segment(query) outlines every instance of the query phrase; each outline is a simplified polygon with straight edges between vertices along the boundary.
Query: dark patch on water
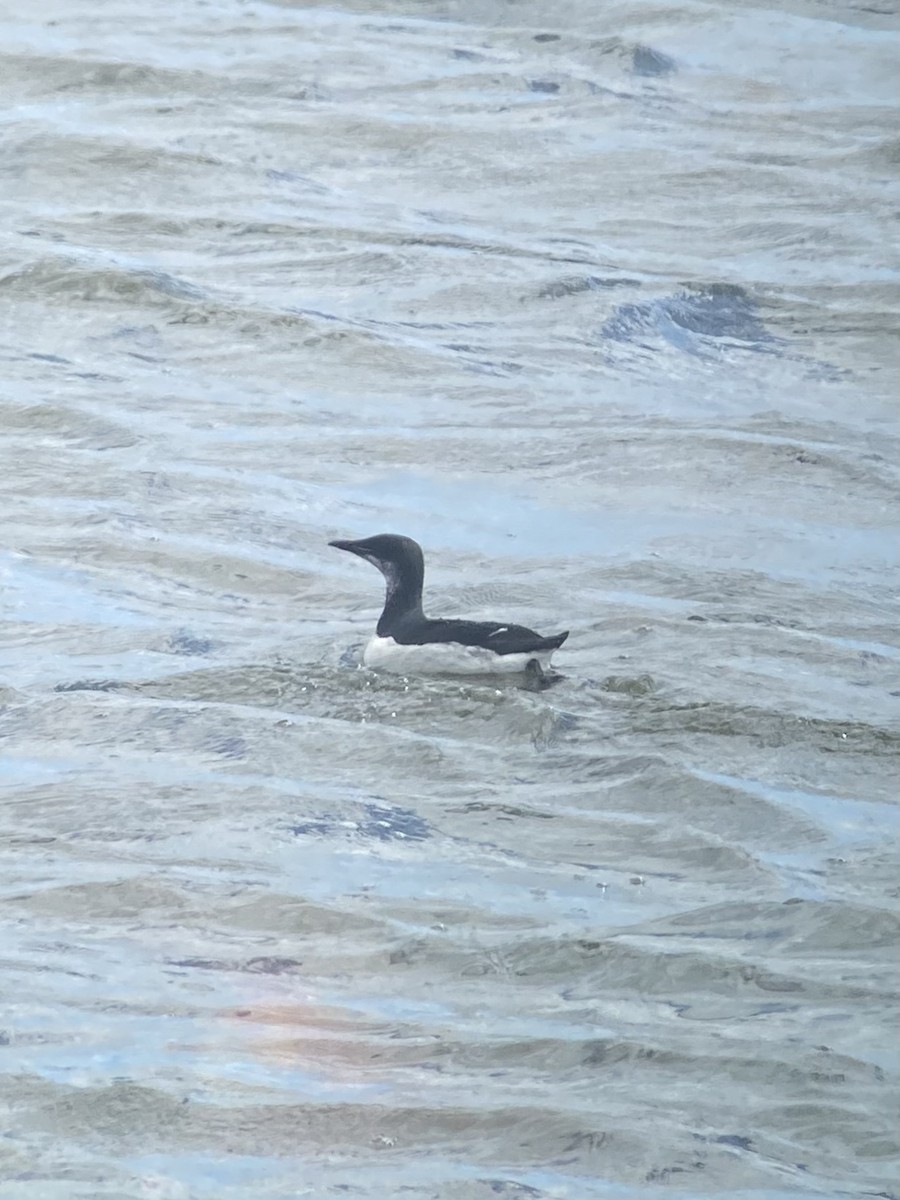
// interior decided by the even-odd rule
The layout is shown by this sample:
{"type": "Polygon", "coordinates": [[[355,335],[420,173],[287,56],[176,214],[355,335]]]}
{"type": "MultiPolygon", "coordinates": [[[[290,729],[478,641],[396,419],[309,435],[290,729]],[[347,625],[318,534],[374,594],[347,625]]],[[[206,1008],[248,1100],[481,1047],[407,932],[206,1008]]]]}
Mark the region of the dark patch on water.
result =
{"type": "Polygon", "coordinates": [[[558,724],[561,729],[566,731],[580,728],[582,724],[581,718],[571,712],[564,710],[559,710],[556,715],[556,719],[558,724]]]}
{"type": "Polygon", "coordinates": [[[276,975],[293,972],[302,966],[302,962],[294,959],[274,956],[263,956],[248,960],[240,969],[252,973],[258,973],[276,975]]]}
{"type": "Polygon", "coordinates": [[[540,1198],[548,1196],[546,1192],[514,1180],[504,1180],[493,1179],[484,1181],[493,1194],[512,1200],[518,1200],[518,1198],[540,1198]]]}
{"type": "Polygon", "coordinates": [[[557,299],[588,291],[606,290],[622,286],[639,287],[641,282],[637,279],[626,277],[607,277],[591,275],[566,277],[545,285],[538,293],[538,297],[542,299],[557,299]]]}
{"type": "Polygon", "coordinates": [[[645,76],[659,76],[668,74],[678,70],[675,61],[667,55],[650,47],[638,45],[632,50],[632,70],[634,74],[645,76]]]}
{"type": "Polygon", "coordinates": [[[451,811],[463,813],[486,812],[512,818],[532,818],[545,820],[556,819],[555,814],[503,803],[474,800],[452,809],[451,811]]]}
{"type": "Polygon", "coordinates": [[[602,336],[612,341],[633,342],[647,335],[659,337],[688,354],[701,355],[722,340],[737,341],[756,351],[773,353],[779,341],[768,331],[758,314],[756,305],[742,287],[725,284],[714,284],[683,291],[673,296],[646,302],[619,306],[601,328],[602,336]]]}
{"type": "Polygon", "coordinates": [[[542,94],[557,94],[560,90],[560,84],[556,82],[547,80],[531,80],[528,84],[528,89],[532,92],[542,94]]]}
{"type": "Polygon", "coordinates": [[[187,630],[178,630],[168,640],[168,647],[172,653],[188,656],[203,656],[209,654],[218,647],[217,643],[205,637],[196,635],[187,630]]]}
{"type": "Polygon", "coordinates": [[[253,957],[245,962],[210,959],[199,957],[190,957],[176,960],[167,958],[168,965],[193,970],[238,971],[247,973],[277,975],[292,973],[302,967],[302,961],[293,959],[274,956],[253,957]]]}
{"type": "Polygon", "coordinates": [[[127,688],[131,685],[120,681],[112,680],[79,680],[71,682],[57,684],[54,689],[55,692],[60,693],[83,691],[108,692],[127,688]]]}
{"type": "Polygon", "coordinates": [[[723,1134],[710,1139],[713,1143],[730,1146],[751,1152],[756,1152],[750,1138],[742,1135],[732,1134],[723,1134]]]}
{"type": "Polygon", "coordinates": [[[426,821],[413,811],[398,807],[364,803],[361,816],[354,820],[327,814],[290,826],[291,832],[299,836],[337,836],[371,838],[381,841],[406,840],[420,841],[431,837],[431,831],[426,821]]]}
{"type": "Polygon", "coordinates": [[[241,759],[247,756],[248,748],[247,742],[240,736],[228,736],[211,741],[209,748],[216,753],[228,759],[241,759]]]}
{"type": "Polygon", "coordinates": [[[726,612],[703,614],[691,614],[685,619],[692,622],[710,622],[748,624],[755,624],[778,628],[793,629],[803,629],[802,622],[795,620],[786,620],[767,613],[737,612],[726,612]]]}

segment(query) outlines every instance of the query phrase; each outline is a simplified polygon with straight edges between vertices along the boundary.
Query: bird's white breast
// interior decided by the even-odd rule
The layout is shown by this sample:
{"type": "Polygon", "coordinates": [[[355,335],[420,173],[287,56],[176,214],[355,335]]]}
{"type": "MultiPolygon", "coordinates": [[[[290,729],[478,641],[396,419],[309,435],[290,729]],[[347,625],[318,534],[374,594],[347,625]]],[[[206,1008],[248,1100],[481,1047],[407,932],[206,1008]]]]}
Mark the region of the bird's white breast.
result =
{"type": "Polygon", "coordinates": [[[453,642],[412,645],[397,644],[393,638],[375,636],[365,647],[363,658],[365,666],[400,674],[421,675],[460,675],[515,674],[524,672],[529,661],[536,659],[544,670],[548,669],[552,651],[500,655],[484,648],[468,646],[453,642]]]}

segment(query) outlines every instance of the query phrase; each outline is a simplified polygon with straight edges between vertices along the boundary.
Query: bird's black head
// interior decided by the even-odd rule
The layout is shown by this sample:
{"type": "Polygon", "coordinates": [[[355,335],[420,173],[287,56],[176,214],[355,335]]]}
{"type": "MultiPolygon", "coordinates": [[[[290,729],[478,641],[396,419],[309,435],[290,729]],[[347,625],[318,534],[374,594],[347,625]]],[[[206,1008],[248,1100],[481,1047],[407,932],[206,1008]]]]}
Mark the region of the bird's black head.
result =
{"type": "Polygon", "coordinates": [[[380,570],[386,581],[385,607],[378,625],[378,635],[388,635],[393,622],[400,617],[421,611],[422,591],[424,579],[424,561],[421,548],[413,539],[400,535],[381,534],[358,540],[336,540],[329,543],[333,547],[350,552],[370,562],[380,570]]]}

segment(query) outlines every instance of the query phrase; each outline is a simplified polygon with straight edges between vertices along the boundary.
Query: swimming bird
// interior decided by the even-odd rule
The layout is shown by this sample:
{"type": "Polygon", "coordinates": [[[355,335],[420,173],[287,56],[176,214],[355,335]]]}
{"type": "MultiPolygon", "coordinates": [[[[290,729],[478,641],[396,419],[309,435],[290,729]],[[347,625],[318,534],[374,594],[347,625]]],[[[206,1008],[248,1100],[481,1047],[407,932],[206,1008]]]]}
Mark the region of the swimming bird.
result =
{"type": "Polygon", "coordinates": [[[525,627],[510,623],[429,618],[423,612],[424,557],[420,545],[409,537],[383,533],[360,540],[333,540],[328,545],[355,554],[376,566],[385,578],[385,604],[374,635],[364,649],[364,665],[403,674],[506,674],[525,673],[537,682],[544,680],[544,669],[549,667],[551,655],[568,638],[568,631],[545,637],[525,627]]]}

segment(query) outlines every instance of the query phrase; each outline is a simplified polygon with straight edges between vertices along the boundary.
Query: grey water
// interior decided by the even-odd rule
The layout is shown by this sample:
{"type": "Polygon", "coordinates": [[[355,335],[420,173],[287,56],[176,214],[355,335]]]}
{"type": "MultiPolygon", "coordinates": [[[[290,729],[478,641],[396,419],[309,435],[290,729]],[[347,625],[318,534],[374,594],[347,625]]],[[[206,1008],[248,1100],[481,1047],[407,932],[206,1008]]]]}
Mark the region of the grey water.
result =
{"type": "Polygon", "coordinates": [[[46,0],[1,12],[0,402],[0,1198],[413,1198],[417,1200],[897,1197],[897,913],[898,637],[897,4],[828,0],[573,4],[475,0],[361,3],[46,0]],[[371,675],[357,661],[379,611],[381,579],[327,540],[400,531],[425,546],[429,611],[571,630],[554,688],[371,675]]]}

